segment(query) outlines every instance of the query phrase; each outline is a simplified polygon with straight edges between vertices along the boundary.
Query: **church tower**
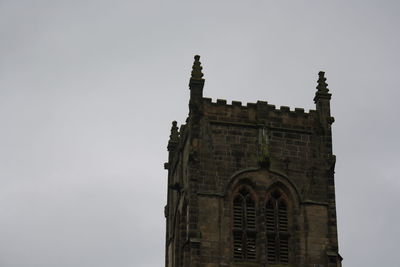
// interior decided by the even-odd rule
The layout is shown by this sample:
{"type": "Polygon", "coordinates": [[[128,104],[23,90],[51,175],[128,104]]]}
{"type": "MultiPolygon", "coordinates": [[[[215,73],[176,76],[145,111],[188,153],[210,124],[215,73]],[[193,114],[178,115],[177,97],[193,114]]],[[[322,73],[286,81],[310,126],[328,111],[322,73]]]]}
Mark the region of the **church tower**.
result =
{"type": "Polygon", "coordinates": [[[189,86],[190,92],[189,115],[185,123],[178,128],[177,122],[173,121],[168,145],[169,157],[165,167],[168,171],[168,195],[165,209],[166,225],[166,267],[284,267],[340,267],[342,258],[338,253],[334,176],[335,157],[332,153],[331,124],[335,121],[330,113],[330,95],[324,72],[320,72],[314,99],[317,109],[306,112],[300,108],[291,109],[285,106],[278,108],[264,101],[244,105],[236,100],[229,104],[224,100],[213,100],[203,97],[204,80],[199,56],[195,56],[189,86]]]}

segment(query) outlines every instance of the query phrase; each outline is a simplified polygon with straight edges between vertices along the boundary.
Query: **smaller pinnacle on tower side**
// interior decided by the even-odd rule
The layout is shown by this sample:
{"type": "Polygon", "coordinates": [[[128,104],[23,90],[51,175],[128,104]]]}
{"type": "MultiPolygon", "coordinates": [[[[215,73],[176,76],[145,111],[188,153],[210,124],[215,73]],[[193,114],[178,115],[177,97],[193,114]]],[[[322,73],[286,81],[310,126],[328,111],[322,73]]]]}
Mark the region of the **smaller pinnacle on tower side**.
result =
{"type": "Polygon", "coordinates": [[[201,78],[205,75],[202,72],[202,68],[200,60],[199,62],[200,57],[199,55],[195,55],[194,57],[194,61],[191,74],[191,80],[203,80],[203,78],[201,78]]]}
{"type": "Polygon", "coordinates": [[[323,71],[321,71],[317,74],[319,75],[318,84],[316,88],[318,89],[318,92],[326,93],[330,90],[327,88],[328,84],[326,82],[327,79],[325,77],[325,72],[323,71]]]}
{"type": "Polygon", "coordinates": [[[173,121],[172,124],[170,138],[170,142],[177,142],[179,138],[179,133],[177,125],[177,121],[173,121]]]}

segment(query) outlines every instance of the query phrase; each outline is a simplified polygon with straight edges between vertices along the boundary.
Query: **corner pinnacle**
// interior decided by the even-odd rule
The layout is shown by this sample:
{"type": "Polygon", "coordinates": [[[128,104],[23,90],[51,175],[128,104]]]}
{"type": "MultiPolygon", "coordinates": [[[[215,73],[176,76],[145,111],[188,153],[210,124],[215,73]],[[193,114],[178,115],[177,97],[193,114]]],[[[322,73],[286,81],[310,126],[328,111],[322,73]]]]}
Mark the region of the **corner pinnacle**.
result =
{"type": "Polygon", "coordinates": [[[201,62],[199,61],[200,57],[199,55],[195,55],[194,57],[194,61],[191,74],[191,80],[203,80],[203,76],[201,62]]]}
{"type": "Polygon", "coordinates": [[[318,73],[319,77],[319,78],[317,82],[317,90],[315,94],[314,101],[316,104],[322,99],[328,100],[328,102],[331,98],[331,94],[329,93],[329,89],[327,88],[328,84],[326,83],[325,72],[321,71],[318,73]]]}
{"type": "Polygon", "coordinates": [[[178,130],[177,123],[176,121],[173,121],[172,124],[170,138],[170,142],[177,142],[179,138],[179,134],[178,130]]]}
{"type": "Polygon", "coordinates": [[[316,88],[318,89],[318,92],[325,93],[326,93],[330,90],[327,88],[328,84],[326,83],[325,72],[321,71],[317,74],[319,75],[318,84],[316,88]]]}

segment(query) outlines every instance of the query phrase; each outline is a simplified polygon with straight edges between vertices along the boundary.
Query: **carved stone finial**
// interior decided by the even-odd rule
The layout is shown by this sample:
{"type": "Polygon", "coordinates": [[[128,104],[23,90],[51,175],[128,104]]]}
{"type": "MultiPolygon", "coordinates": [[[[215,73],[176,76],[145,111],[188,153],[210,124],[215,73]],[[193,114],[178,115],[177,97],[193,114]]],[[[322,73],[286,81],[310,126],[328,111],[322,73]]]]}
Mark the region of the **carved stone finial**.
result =
{"type": "Polygon", "coordinates": [[[326,83],[325,72],[321,71],[317,74],[319,75],[318,84],[316,88],[318,89],[318,92],[325,93],[326,93],[330,90],[327,88],[328,84],[326,83]]]}
{"type": "Polygon", "coordinates": [[[177,122],[175,121],[173,121],[172,124],[170,138],[170,142],[178,142],[179,136],[178,128],[177,126],[177,122]]]}
{"type": "Polygon", "coordinates": [[[194,61],[191,74],[191,80],[203,80],[203,76],[201,62],[199,61],[200,57],[199,55],[195,55],[194,58],[195,61],[194,61]]]}
{"type": "MultiPolygon", "coordinates": [[[[325,72],[321,71],[318,74],[319,76],[317,88],[317,90],[315,94],[314,101],[317,105],[317,103],[322,103],[319,101],[323,100],[325,101],[326,99],[329,103],[329,101],[331,98],[331,94],[329,93],[329,89],[327,88],[328,84],[326,83],[325,72]]],[[[322,110],[320,106],[317,106],[317,109],[321,109],[322,110]]],[[[329,106],[326,108],[329,109],[329,106]]],[[[328,116],[330,116],[329,113],[328,116]]]]}

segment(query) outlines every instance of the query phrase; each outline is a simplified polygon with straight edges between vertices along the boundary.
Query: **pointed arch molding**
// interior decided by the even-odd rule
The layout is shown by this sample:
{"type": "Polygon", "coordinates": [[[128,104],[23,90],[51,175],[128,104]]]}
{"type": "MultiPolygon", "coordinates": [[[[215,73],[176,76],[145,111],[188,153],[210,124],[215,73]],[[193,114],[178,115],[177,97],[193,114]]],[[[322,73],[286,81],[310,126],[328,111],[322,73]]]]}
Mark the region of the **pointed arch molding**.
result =
{"type": "Polygon", "coordinates": [[[231,176],[229,181],[226,187],[224,192],[224,196],[231,196],[235,192],[238,187],[245,186],[252,189],[251,191],[256,190],[263,188],[267,192],[276,188],[283,190],[287,195],[287,196],[293,200],[296,207],[301,201],[299,191],[295,184],[286,176],[284,174],[268,170],[256,168],[251,168],[247,169],[244,169],[235,173],[231,176]]]}

